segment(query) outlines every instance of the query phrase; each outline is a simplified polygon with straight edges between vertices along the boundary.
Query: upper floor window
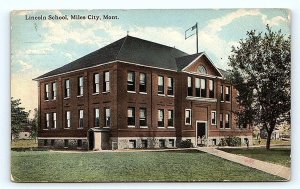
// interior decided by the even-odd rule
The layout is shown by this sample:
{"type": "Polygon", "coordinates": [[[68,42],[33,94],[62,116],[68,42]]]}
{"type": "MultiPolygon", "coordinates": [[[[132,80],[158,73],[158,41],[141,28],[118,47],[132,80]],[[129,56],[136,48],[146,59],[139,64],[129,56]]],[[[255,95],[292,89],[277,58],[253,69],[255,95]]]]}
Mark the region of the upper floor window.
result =
{"type": "Polygon", "coordinates": [[[46,84],[45,87],[45,100],[49,100],[49,84],[46,84]]]}
{"type": "Polygon", "coordinates": [[[105,127],[110,127],[111,123],[111,109],[109,108],[105,108],[105,127]]]}
{"type": "Polygon", "coordinates": [[[83,122],[83,118],[84,114],[83,116],[84,112],[83,110],[79,110],[79,128],[83,128],[84,123],[83,122]]]}
{"type": "Polygon", "coordinates": [[[221,96],[221,101],[224,101],[224,87],[225,86],[221,85],[221,90],[220,88],[221,96]]]}
{"type": "Polygon", "coordinates": [[[200,97],[200,79],[199,78],[195,78],[195,88],[196,92],[195,90],[196,94],[196,97],[200,97]]]}
{"type": "Polygon", "coordinates": [[[108,71],[104,72],[103,89],[103,92],[109,92],[110,90],[110,73],[111,72],[108,71]]]}
{"type": "Polygon", "coordinates": [[[164,77],[162,76],[158,76],[158,94],[164,94],[164,77]]]}
{"type": "Polygon", "coordinates": [[[52,82],[52,99],[55,100],[56,100],[57,94],[57,85],[55,81],[53,84],[52,82]]]}
{"type": "Polygon", "coordinates": [[[70,128],[71,126],[71,112],[70,111],[66,111],[66,128],[70,128]]]}
{"type": "Polygon", "coordinates": [[[225,101],[228,101],[229,103],[230,99],[230,88],[231,87],[227,86],[225,88],[225,101]]]}
{"type": "Polygon", "coordinates": [[[81,96],[83,95],[83,88],[84,86],[83,85],[84,81],[83,83],[84,79],[83,77],[79,77],[78,80],[78,95],[81,96]]]}
{"type": "Polygon", "coordinates": [[[146,108],[140,108],[140,118],[139,116],[140,127],[146,127],[147,125],[147,112],[146,108]]]}
{"type": "Polygon", "coordinates": [[[52,119],[53,123],[52,124],[52,128],[56,128],[57,126],[57,119],[55,111],[53,114],[52,112],[52,119]]]}
{"type": "Polygon", "coordinates": [[[174,95],[174,83],[173,79],[174,78],[168,77],[168,82],[167,95],[172,95],[170,96],[174,95]]]}
{"type": "Polygon", "coordinates": [[[146,92],[146,74],[144,73],[140,73],[139,84],[139,92],[147,93],[146,92]]]}
{"type": "Polygon", "coordinates": [[[206,97],[207,96],[206,93],[206,80],[205,79],[201,79],[201,97],[206,97]]]}
{"type": "Polygon", "coordinates": [[[50,127],[50,114],[48,113],[47,112],[45,116],[46,126],[45,124],[46,128],[48,128],[50,127]]]}
{"type": "Polygon", "coordinates": [[[168,127],[174,127],[174,111],[172,110],[168,110],[168,127]]]}
{"type": "Polygon", "coordinates": [[[185,112],[185,124],[187,125],[191,125],[191,109],[186,109],[185,112]]]}
{"type": "Polygon", "coordinates": [[[223,115],[224,114],[220,113],[220,118],[219,116],[220,124],[220,128],[224,128],[223,121],[223,115]]]}
{"type": "Polygon", "coordinates": [[[216,125],[216,111],[211,111],[211,125],[216,125]]]}
{"type": "Polygon", "coordinates": [[[127,122],[128,126],[135,126],[135,108],[133,107],[129,107],[127,111],[127,119],[128,117],[127,122]]]}
{"type": "Polygon", "coordinates": [[[65,81],[65,93],[64,94],[66,98],[69,97],[70,97],[70,80],[68,79],[66,80],[65,81]]]}
{"type": "Polygon", "coordinates": [[[99,74],[97,73],[96,72],[93,76],[93,93],[99,93],[99,74]]]}
{"type": "Polygon", "coordinates": [[[214,98],[215,97],[214,92],[214,87],[215,89],[214,85],[214,81],[213,80],[209,80],[209,98],[214,98]]]}
{"type": "Polygon", "coordinates": [[[188,93],[188,96],[193,96],[193,86],[192,79],[189,75],[187,78],[188,93]]]}
{"type": "Polygon", "coordinates": [[[163,109],[159,109],[158,112],[158,127],[164,127],[164,110],[163,109]]]}
{"type": "Polygon", "coordinates": [[[95,122],[94,125],[95,123],[94,127],[100,127],[100,113],[99,108],[95,108],[94,111],[95,122]]]}
{"type": "Polygon", "coordinates": [[[230,116],[227,112],[225,115],[225,128],[230,128],[230,116]]]}
{"type": "Polygon", "coordinates": [[[203,74],[207,74],[207,72],[206,68],[202,65],[198,67],[198,71],[203,74]]]}
{"type": "Polygon", "coordinates": [[[135,91],[135,73],[133,72],[128,72],[127,76],[128,74],[127,81],[127,91],[135,91]]]}

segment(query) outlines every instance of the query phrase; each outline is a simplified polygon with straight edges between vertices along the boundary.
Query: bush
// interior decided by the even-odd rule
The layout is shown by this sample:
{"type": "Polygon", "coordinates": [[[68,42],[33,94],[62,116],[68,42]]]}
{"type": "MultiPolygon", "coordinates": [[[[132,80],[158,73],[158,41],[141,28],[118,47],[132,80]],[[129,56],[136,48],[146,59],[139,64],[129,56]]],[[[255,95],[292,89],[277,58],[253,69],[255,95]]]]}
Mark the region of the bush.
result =
{"type": "Polygon", "coordinates": [[[182,148],[189,148],[193,147],[193,143],[189,140],[182,140],[181,142],[180,140],[179,147],[182,148]]]}
{"type": "Polygon", "coordinates": [[[218,146],[241,146],[241,138],[237,137],[233,137],[229,136],[231,137],[222,138],[219,143],[218,146]]]}

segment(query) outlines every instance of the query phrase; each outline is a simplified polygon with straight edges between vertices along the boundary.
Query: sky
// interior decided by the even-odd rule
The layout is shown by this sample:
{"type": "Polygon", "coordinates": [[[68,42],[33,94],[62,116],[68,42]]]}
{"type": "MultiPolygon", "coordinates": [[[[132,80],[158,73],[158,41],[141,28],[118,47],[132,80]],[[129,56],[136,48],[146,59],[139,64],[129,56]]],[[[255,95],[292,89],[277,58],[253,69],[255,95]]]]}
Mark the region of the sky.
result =
{"type": "Polygon", "coordinates": [[[185,40],[185,30],[198,23],[199,37],[199,52],[204,51],[218,68],[228,69],[228,57],[231,52],[231,47],[238,45],[239,40],[246,38],[247,31],[254,30],[261,32],[265,32],[268,23],[274,31],[281,30],[285,35],[290,35],[290,12],[285,9],[191,9],[187,10],[78,10],[16,11],[11,13],[11,96],[16,99],[20,98],[23,106],[28,111],[38,107],[38,92],[37,82],[31,80],[47,72],[66,64],[117,40],[127,35],[133,36],[174,47],[190,54],[196,53],[196,42],[195,35],[185,40]],[[111,20],[93,20],[89,19],[79,20],[75,20],[71,19],[71,15],[79,15],[87,17],[88,15],[101,16],[106,15],[117,16],[119,19],[111,20]],[[54,15],[61,16],[67,15],[68,20],[26,20],[26,16],[42,16],[54,15]]]}

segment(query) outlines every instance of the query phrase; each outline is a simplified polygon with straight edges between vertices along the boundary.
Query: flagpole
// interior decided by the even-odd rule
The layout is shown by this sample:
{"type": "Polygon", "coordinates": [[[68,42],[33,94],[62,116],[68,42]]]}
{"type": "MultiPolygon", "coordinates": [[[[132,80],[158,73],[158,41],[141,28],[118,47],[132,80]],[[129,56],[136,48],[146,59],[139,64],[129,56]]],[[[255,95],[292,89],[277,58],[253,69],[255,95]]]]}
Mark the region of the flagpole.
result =
{"type": "Polygon", "coordinates": [[[196,43],[197,55],[198,53],[198,25],[196,21],[196,43]]]}

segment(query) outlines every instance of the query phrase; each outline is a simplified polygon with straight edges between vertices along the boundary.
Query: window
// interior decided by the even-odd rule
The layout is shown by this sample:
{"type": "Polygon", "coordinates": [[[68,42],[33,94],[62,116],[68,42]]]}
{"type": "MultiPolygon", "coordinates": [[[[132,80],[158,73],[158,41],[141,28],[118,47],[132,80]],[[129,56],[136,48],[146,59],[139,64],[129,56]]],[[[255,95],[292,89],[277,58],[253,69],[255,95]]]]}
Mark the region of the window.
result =
{"type": "Polygon", "coordinates": [[[172,95],[170,96],[174,95],[174,83],[173,78],[170,78],[169,76],[168,80],[167,95],[172,95]]]}
{"type": "Polygon", "coordinates": [[[132,149],[136,148],[136,140],[129,140],[129,148],[132,149]]]}
{"type": "Polygon", "coordinates": [[[95,123],[94,127],[100,127],[100,113],[98,108],[95,108],[94,111],[95,121],[94,125],[95,123]]]}
{"type": "Polygon", "coordinates": [[[229,103],[230,99],[230,87],[228,86],[226,86],[225,91],[225,101],[228,101],[229,103]]]}
{"type": "Polygon", "coordinates": [[[159,139],[159,148],[165,148],[165,140],[163,139],[159,139]]]}
{"type": "Polygon", "coordinates": [[[216,125],[216,111],[211,111],[211,125],[216,125]]]}
{"type": "Polygon", "coordinates": [[[147,93],[145,92],[147,92],[146,89],[146,74],[144,73],[140,73],[140,77],[139,88],[139,92],[147,93]]]}
{"type": "Polygon", "coordinates": [[[70,96],[70,80],[68,79],[66,80],[65,81],[65,94],[64,92],[65,98],[71,97],[70,96]]]}
{"type": "Polygon", "coordinates": [[[52,128],[56,128],[57,124],[57,120],[56,113],[52,113],[52,122],[53,120],[52,128]]]}
{"type": "Polygon", "coordinates": [[[201,79],[201,97],[206,97],[206,80],[205,79],[201,79]]]}
{"type": "Polygon", "coordinates": [[[174,111],[172,110],[168,110],[168,127],[174,127],[174,111]]]}
{"type": "Polygon", "coordinates": [[[44,146],[48,146],[48,140],[46,138],[44,141],[44,146]]]}
{"type": "Polygon", "coordinates": [[[99,74],[97,73],[96,72],[93,76],[93,93],[99,93],[99,74]]]}
{"type": "Polygon", "coordinates": [[[109,108],[105,108],[105,127],[110,127],[111,121],[111,109],[109,108]]]}
{"type": "Polygon", "coordinates": [[[142,146],[142,148],[147,148],[148,147],[148,143],[147,140],[141,140],[142,146]]]}
{"type": "Polygon", "coordinates": [[[224,128],[223,121],[223,115],[224,114],[220,113],[220,118],[219,116],[220,124],[220,128],[224,128]]]}
{"type": "Polygon", "coordinates": [[[220,90],[221,94],[221,101],[224,101],[224,87],[225,86],[221,85],[221,92],[220,90]]]}
{"type": "Polygon", "coordinates": [[[133,107],[129,107],[127,111],[127,117],[128,123],[127,121],[128,126],[135,126],[135,108],[133,107]]]}
{"type": "Polygon", "coordinates": [[[51,141],[51,146],[54,146],[55,142],[54,138],[53,140],[52,138],[51,140],[50,143],[51,141]]]}
{"type": "Polygon", "coordinates": [[[45,117],[46,121],[46,128],[48,129],[50,126],[50,117],[49,113],[46,113],[45,117]]]}
{"type": "Polygon", "coordinates": [[[230,123],[228,122],[230,122],[229,118],[230,120],[229,116],[230,118],[229,114],[225,114],[225,128],[230,128],[230,123]]]}
{"type": "Polygon", "coordinates": [[[185,112],[185,124],[187,125],[191,125],[191,109],[186,109],[185,112]]]}
{"type": "Polygon", "coordinates": [[[46,84],[45,87],[45,100],[49,100],[49,84],[46,84]]]}
{"type": "Polygon", "coordinates": [[[83,77],[79,77],[78,80],[78,95],[81,96],[83,95],[83,77]]]}
{"type": "Polygon", "coordinates": [[[192,78],[191,77],[187,77],[188,92],[188,96],[193,96],[193,89],[192,78]]]}
{"type": "Polygon", "coordinates": [[[83,123],[84,125],[83,120],[84,122],[83,118],[83,115],[84,111],[83,110],[79,110],[79,124],[78,128],[83,128],[83,123]]]}
{"type": "Polygon", "coordinates": [[[209,80],[209,98],[214,98],[214,81],[213,80],[209,80]]]}
{"type": "Polygon", "coordinates": [[[66,139],[64,141],[64,147],[67,148],[68,146],[69,141],[66,139]]]}
{"type": "Polygon", "coordinates": [[[111,72],[108,71],[104,72],[103,87],[103,92],[109,92],[110,90],[110,73],[111,72]]]}
{"type": "Polygon", "coordinates": [[[139,123],[140,121],[140,127],[146,127],[147,125],[147,114],[146,110],[147,112],[146,108],[140,108],[140,115],[139,120],[140,118],[139,123]]]}
{"type": "Polygon", "coordinates": [[[169,139],[169,147],[175,147],[175,140],[173,139],[169,139]]]}
{"type": "Polygon", "coordinates": [[[127,83],[127,91],[135,91],[135,73],[133,72],[128,72],[127,83]]]}
{"type": "Polygon", "coordinates": [[[206,68],[202,65],[198,67],[198,71],[203,74],[207,74],[207,72],[206,68]]]}
{"type": "Polygon", "coordinates": [[[53,84],[52,82],[52,99],[55,100],[56,100],[57,94],[57,85],[55,81],[53,84]]]}
{"type": "Polygon", "coordinates": [[[80,148],[82,147],[82,140],[80,139],[78,140],[77,141],[77,147],[80,148]]]}
{"type": "Polygon", "coordinates": [[[163,109],[159,109],[158,112],[158,127],[164,127],[164,110],[163,109]]]}
{"type": "Polygon", "coordinates": [[[162,76],[158,76],[158,94],[164,94],[164,77],[162,76]]]}
{"type": "Polygon", "coordinates": [[[195,88],[196,92],[195,90],[196,94],[196,97],[200,97],[200,79],[199,78],[195,78],[195,88]]]}
{"type": "Polygon", "coordinates": [[[66,111],[66,128],[70,128],[71,124],[71,119],[70,118],[71,116],[70,111],[66,111]]]}

